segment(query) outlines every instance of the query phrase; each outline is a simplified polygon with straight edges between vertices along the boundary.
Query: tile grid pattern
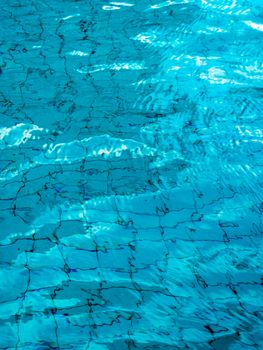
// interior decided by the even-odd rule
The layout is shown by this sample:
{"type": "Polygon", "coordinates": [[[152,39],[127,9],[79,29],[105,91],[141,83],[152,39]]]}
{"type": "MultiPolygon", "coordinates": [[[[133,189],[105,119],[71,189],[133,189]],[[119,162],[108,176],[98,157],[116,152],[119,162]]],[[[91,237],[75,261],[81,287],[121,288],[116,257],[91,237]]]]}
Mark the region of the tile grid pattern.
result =
{"type": "Polygon", "coordinates": [[[87,349],[92,350],[121,349],[262,349],[262,306],[262,190],[260,160],[262,141],[260,109],[262,105],[260,60],[263,52],[259,38],[260,32],[250,27],[260,17],[260,1],[253,1],[181,1],[122,3],[91,1],[30,1],[8,0],[1,13],[0,95],[1,99],[0,160],[1,166],[0,299],[0,349],[87,349]],[[251,46],[244,45],[249,34],[251,46]]]}

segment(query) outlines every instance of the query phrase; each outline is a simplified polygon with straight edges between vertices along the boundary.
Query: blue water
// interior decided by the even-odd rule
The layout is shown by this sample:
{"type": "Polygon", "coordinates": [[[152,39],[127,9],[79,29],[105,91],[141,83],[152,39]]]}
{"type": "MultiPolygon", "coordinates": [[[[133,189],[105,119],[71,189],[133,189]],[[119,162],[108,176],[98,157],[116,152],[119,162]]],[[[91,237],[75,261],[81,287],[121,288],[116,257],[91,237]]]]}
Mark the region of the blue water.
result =
{"type": "Polygon", "coordinates": [[[263,183],[262,171],[263,127],[263,0],[167,0],[133,0],[110,2],[95,0],[6,0],[2,2],[0,18],[0,252],[0,349],[45,350],[49,349],[104,350],[173,350],[180,349],[203,350],[238,350],[263,349],[263,247],[262,243],[263,183]]]}

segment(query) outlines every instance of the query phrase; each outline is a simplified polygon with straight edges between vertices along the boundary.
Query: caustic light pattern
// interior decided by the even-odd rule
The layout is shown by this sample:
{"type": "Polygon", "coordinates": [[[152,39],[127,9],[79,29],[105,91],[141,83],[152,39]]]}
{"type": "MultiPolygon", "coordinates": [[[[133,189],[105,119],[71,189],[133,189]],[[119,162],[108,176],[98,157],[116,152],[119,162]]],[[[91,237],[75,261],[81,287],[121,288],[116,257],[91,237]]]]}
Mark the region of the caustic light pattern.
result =
{"type": "Polygon", "coordinates": [[[98,0],[4,0],[1,7],[0,20],[0,261],[0,350],[23,350],[154,350],[242,350],[263,349],[262,231],[263,195],[262,161],[263,133],[263,0],[143,0],[112,1],[98,0]]]}

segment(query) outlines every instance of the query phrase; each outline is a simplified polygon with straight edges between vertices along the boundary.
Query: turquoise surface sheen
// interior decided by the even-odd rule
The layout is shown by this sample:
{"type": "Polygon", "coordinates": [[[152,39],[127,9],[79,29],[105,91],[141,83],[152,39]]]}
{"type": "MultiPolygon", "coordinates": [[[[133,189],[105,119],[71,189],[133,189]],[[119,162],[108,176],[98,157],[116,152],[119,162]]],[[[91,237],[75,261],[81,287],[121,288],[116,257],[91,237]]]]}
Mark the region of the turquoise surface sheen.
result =
{"type": "Polygon", "coordinates": [[[263,248],[262,244],[263,182],[262,172],[263,122],[263,0],[127,0],[121,1],[85,0],[2,0],[0,18],[0,269],[0,349],[17,350],[156,350],[242,350],[263,349],[263,248]]]}

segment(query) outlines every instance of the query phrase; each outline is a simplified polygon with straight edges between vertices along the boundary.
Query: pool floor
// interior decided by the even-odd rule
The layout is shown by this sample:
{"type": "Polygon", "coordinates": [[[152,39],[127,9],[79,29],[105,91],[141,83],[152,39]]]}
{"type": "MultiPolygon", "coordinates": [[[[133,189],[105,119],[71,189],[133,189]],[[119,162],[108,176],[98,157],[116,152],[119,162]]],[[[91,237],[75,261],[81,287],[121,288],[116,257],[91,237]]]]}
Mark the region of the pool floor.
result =
{"type": "Polygon", "coordinates": [[[263,350],[263,253],[262,237],[263,191],[262,163],[263,135],[263,0],[131,0],[107,2],[103,0],[5,0],[0,15],[0,333],[0,349],[11,350],[180,350],[263,350]]]}

